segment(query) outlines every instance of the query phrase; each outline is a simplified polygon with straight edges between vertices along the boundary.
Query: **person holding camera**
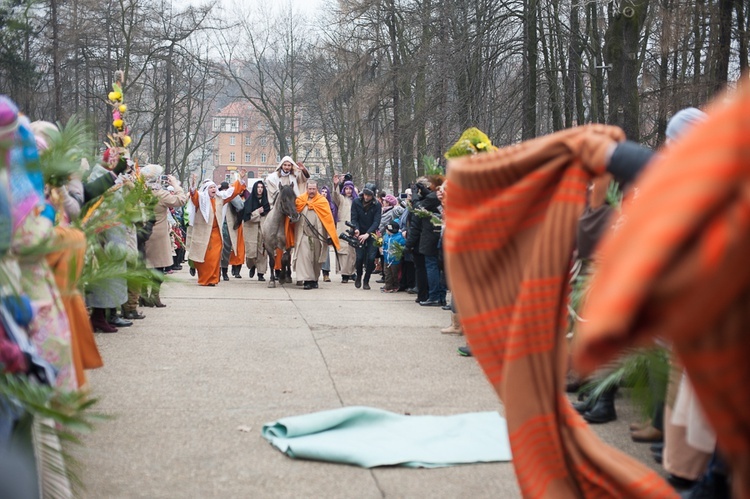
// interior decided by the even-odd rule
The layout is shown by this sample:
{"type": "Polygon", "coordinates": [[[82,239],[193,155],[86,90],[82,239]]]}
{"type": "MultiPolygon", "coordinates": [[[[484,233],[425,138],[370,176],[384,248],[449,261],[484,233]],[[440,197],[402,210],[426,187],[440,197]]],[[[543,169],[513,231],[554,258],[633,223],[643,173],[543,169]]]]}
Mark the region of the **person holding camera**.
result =
{"type": "MultiPolygon", "coordinates": [[[[338,185],[341,181],[341,176],[336,173],[333,177],[334,190],[333,188],[332,200],[336,206],[338,214],[337,227],[338,233],[342,233],[347,231],[347,223],[351,221],[352,204],[359,198],[352,180],[345,180],[340,190],[338,185]]],[[[348,283],[350,279],[354,280],[356,256],[356,251],[350,244],[343,245],[337,255],[337,273],[342,275],[342,283],[348,283]]]]}
{"type": "Polygon", "coordinates": [[[354,234],[358,239],[361,246],[356,251],[356,268],[355,287],[370,290],[369,279],[375,268],[375,260],[379,250],[374,244],[372,234],[378,229],[381,219],[382,207],[375,199],[375,184],[367,183],[363,189],[361,195],[352,204],[351,224],[356,228],[354,234]]]}

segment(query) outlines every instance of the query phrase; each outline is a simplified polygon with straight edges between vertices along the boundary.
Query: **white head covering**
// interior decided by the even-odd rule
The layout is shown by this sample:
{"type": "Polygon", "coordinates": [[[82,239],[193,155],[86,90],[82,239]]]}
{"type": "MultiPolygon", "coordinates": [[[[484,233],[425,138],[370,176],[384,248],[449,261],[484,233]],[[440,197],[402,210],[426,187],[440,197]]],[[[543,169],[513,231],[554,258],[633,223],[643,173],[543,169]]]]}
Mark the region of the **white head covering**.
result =
{"type": "Polygon", "coordinates": [[[695,125],[705,121],[708,117],[706,113],[694,107],[688,107],[677,112],[668,122],[666,129],[666,135],[668,139],[673,141],[678,139],[687,132],[695,125]]]}
{"type": "Polygon", "coordinates": [[[289,175],[296,176],[296,174],[299,169],[299,167],[293,159],[289,156],[284,156],[280,161],[276,169],[276,171],[280,176],[284,176],[289,175]],[[292,166],[291,172],[287,174],[283,173],[282,166],[286,162],[291,162],[292,166]]]}
{"type": "Polygon", "coordinates": [[[210,179],[206,179],[201,185],[199,189],[199,207],[202,214],[204,218],[204,220],[208,222],[210,214],[211,209],[211,205],[210,196],[208,192],[208,188],[217,185],[210,179]]]}

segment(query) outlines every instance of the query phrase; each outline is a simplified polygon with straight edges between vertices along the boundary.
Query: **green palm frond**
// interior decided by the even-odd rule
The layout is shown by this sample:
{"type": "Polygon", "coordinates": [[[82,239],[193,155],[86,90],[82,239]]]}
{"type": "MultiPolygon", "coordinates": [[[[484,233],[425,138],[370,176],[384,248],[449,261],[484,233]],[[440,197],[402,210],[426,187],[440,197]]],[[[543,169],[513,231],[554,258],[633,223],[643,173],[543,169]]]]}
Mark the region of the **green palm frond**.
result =
{"type": "Polygon", "coordinates": [[[67,183],[70,179],[71,175],[81,169],[81,160],[94,150],[94,138],[87,124],[74,115],[68,121],[65,125],[58,123],[58,129],[47,132],[48,138],[48,148],[40,154],[40,162],[45,184],[51,187],[59,187],[67,183]]]}
{"type": "Polygon", "coordinates": [[[391,258],[392,258],[396,261],[401,261],[403,256],[404,246],[400,243],[393,241],[389,246],[388,252],[391,258]]]}
{"type": "Polygon", "coordinates": [[[609,205],[618,209],[621,207],[623,198],[623,192],[618,182],[613,180],[609,183],[606,195],[606,201],[609,205]]]}
{"type": "MultiPolygon", "coordinates": [[[[45,497],[63,497],[65,489],[71,484],[76,488],[81,488],[81,481],[79,477],[80,466],[66,450],[69,445],[81,445],[79,435],[92,432],[97,423],[110,419],[110,417],[92,410],[98,401],[84,393],[76,391],[63,391],[33,382],[24,376],[1,374],[0,379],[0,399],[12,401],[23,409],[25,413],[16,427],[16,432],[32,434],[34,439],[41,484],[45,497]]],[[[4,406],[0,403],[0,412],[4,406]]]]}
{"type": "Polygon", "coordinates": [[[669,363],[669,353],[665,348],[660,347],[632,350],[625,353],[621,358],[601,370],[608,373],[582,387],[582,390],[590,392],[590,396],[596,399],[609,389],[618,386],[630,388],[630,395],[634,405],[640,410],[645,417],[650,417],[658,403],[662,403],[666,392],[670,370],[669,363]]]}
{"type": "Polygon", "coordinates": [[[437,161],[433,156],[427,155],[423,155],[422,160],[424,167],[424,175],[445,175],[445,170],[437,161]]]}

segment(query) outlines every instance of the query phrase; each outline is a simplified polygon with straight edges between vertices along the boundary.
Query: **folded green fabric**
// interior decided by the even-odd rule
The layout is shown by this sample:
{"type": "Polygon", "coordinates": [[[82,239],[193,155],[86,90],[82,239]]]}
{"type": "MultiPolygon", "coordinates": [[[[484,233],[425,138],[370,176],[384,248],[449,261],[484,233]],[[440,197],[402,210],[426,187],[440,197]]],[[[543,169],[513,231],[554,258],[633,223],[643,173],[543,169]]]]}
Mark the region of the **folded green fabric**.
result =
{"type": "Polygon", "coordinates": [[[262,434],[271,444],[290,457],[295,458],[352,464],[366,468],[391,465],[432,468],[468,463],[510,461],[511,455],[506,421],[496,412],[483,412],[444,416],[407,416],[369,407],[355,406],[285,418],[263,425],[262,434]]]}

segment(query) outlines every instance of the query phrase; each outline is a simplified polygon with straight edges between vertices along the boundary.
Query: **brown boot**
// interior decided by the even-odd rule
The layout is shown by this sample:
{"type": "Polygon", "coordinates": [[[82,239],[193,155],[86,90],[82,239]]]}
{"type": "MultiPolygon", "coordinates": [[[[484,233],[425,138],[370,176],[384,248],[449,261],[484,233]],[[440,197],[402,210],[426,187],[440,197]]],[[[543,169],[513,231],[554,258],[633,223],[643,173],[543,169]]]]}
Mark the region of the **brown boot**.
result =
{"type": "Polygon", "coordinates": [[[155,286],[152,290],[151,295],[151,299],[155,307],[159,308],[163,308],[167,305],[163,303],[160,300],[160,287],[155,286]]]}
{"type": "Polygon", "coordinates": [[[631,439],[635,442],[659,442],[663,441],[663,432],[657,429],[652,426],[650,426],[642,430],[639,430],[631,432],[631,439]]]}
{"type": "Polygon", "coordinates": [[[105,309],[101,308],[93,308],[90,319],[94,331],[100,331],[104,333],[114,333],[118,332],[118,329],[109,323],[106,318],[106,314],[105,309]]]}
{"type": "Polygon", "coordinates": [[[455,313],[451,313],[451,324],[448,328],[441,329],[441,334],[447,334],[462,335],[463,333],[458,319],[458,315],[455,313]]]}

